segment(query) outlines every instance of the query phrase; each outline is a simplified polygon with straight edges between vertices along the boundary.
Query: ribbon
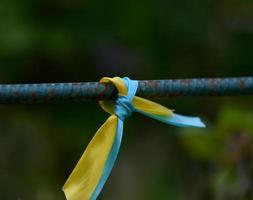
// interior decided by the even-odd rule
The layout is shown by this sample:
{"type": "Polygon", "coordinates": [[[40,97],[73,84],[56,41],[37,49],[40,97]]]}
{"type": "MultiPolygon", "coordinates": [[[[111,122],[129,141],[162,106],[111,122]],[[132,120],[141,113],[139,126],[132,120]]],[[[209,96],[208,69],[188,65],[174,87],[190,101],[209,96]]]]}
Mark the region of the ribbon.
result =
{"type": "Polygon", "coordinates": [[[205,127],[205,126],[198,117],[190,117],[176,114],[171,110],[161,105],[143,98],[135,96],[138,86],[138,82],[125,77],[122,79],[118,77],[110,78],[105,77],[100,80],[101,83],[110,83],[114,84],[118,91],[118,96],[116,101],[99,101],[100,106],[111,115],[106,121],[98,130],[86,149],[82,156],[63,187],[64,192],[67,200],[96,200],[111,172],[119,151],[122,139],[124,119],[132,114],[132,112],[138,112],[152,118],[163,122],[169,124],[181,127],[205,127]]]}

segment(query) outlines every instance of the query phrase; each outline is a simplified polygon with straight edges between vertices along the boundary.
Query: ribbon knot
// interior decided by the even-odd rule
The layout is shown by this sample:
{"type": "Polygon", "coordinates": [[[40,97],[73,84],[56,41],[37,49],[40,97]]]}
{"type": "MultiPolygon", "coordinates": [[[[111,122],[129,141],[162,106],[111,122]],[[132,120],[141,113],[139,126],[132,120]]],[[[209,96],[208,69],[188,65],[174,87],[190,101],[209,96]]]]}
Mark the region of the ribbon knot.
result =
{"type": "Polygon", "coordinates": [[[123,122],[125,118],[130,116],[134,110],[135,110],[133,105],[130,99],[126,96],[124,96],[118,95],[118,97],[116,101],[115,112],[115,113],[119,119],[120,118],[123,122]]]}
{"type": "Polygon", "coordinates": [[[152,118],[163,122],[169,124],[181,127],[189,127],[193,126],[198,127],[205,127],[205,126],[198,117],[189,117],[176,114],[171,110],[157,103],[135,96],[136,91],[139,83],[126,77],[122,79],[118,77],[113,78],[105,78],[101,79],[101,82],[106,83],[113,83],[116,87],[119,93],[116,101],[101,101],[99,102],[102,108],[111,115],[99,129],[89,144],[81,158],[63,187],[63,190],[68,200],[96,200],[106,181],[110,174],[118,154],[120,148],[123,131],[123,124],[126,117],[130,116],[133,111],[138,112],[152,118]]]}

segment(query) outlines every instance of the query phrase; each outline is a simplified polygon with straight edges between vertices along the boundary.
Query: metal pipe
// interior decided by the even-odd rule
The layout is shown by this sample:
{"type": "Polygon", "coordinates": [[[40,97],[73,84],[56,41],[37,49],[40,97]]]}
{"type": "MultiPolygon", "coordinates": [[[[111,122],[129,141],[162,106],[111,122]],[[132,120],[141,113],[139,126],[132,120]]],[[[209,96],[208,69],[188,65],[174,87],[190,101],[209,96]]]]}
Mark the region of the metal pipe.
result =
{"type": "MultiPolygon", "coordinates": [[[[110,84],[103,84],[96,82],[82,82],[78,83],[53,83],[31,84],[4,84],[0,85],[0,104],[19,104],[48,103],[56,102],[75,101],[98,100],[113,99],[116,97],[117,93],[116,89],[110,84]]],[[[239,95],[253,95],[253,77],[240,77],[236,78],[212,78],[190,79],[153,80],[145,80],[139,81],[139,85],[136,96],[139,96],[152,99],[177,97],[182,96],[216,96],[239,95]]]]}

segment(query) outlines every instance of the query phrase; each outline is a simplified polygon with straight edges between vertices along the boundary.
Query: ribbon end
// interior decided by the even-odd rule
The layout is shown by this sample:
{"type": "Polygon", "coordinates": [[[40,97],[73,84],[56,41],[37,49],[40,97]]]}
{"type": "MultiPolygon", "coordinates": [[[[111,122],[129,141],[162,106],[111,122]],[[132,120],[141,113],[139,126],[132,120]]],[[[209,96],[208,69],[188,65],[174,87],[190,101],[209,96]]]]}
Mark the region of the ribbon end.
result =
{"type": "Polygon", "coordinates": [[[201,120],[199,117],[191,117],[177,114],[173,114],[173,115],[170,119],[170,123],[172,123],[174,125],[182,127],[194,127],[205,128],[206,126],[201,120]]]}

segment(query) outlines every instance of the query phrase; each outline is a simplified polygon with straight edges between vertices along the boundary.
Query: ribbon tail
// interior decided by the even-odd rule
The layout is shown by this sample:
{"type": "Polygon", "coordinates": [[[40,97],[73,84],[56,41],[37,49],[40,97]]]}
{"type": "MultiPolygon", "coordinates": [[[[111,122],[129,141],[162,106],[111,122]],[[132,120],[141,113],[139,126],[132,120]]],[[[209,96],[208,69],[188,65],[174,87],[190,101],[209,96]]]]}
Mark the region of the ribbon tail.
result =
{"type": "Polygon", "coordinates": [[[117,157],[121,144],[123,132],[123,121],[118,118],[118,120],[116,134],[113,145],[110,152],[104,168],[103,173],[97,186],[93,194],[91,199],[94,200],[97,198],[103,187],[111,172],[117,157]]]}
{"type": "Polygon", "coordinates": [[[133,100],[134,108],[135,106],[135,111],[145,115],[149,117],[160,121],[169,124],[181,127],[205,127],[205,124],[197,117],[193,117],[176,114],[171,110],[159,104],[149,100],[139,97],[135,97],[133,100]]]}
{"type": "Polygon", "coordinates": [[[199,117],[195,117],[187,116],[176,114],[174,113],[171,117],[165,118],[165,123],[168,123],[176,126],[183,127],[198,127],[202,128],[206,127],[204,123],[203,123],[199,117]]]}
{"type": "Polygon", "coordinates": [[[110,155],[113,148],[115,139],[117,138],[118,120],[117,116],[111,115],[106,121],[99,129],[87,147],[81,158],[74,169],[63,187],[63,190],[67,199],[68,200],[83,200],[96,199],[97,196],[102,188],[103,184],[100,184],[106,181],[105,175],[105,171],[108,171],[108,159],[110,159],[110,155]],[[101,183],[101,178],[104,180],[101,183]]]}
{"type": "Polygon", "coordinates": [[[158,120],[167,124],[168,124],[180,127],[205,127],[205,125],[201,120],[199,117],[194,117],[181,115],[173,113],[172,115],[168,116],[158,115],[152,114],[145,112],[144,112],[140,110],[135,110],[138,112],[151,118],[158,120]]]}

